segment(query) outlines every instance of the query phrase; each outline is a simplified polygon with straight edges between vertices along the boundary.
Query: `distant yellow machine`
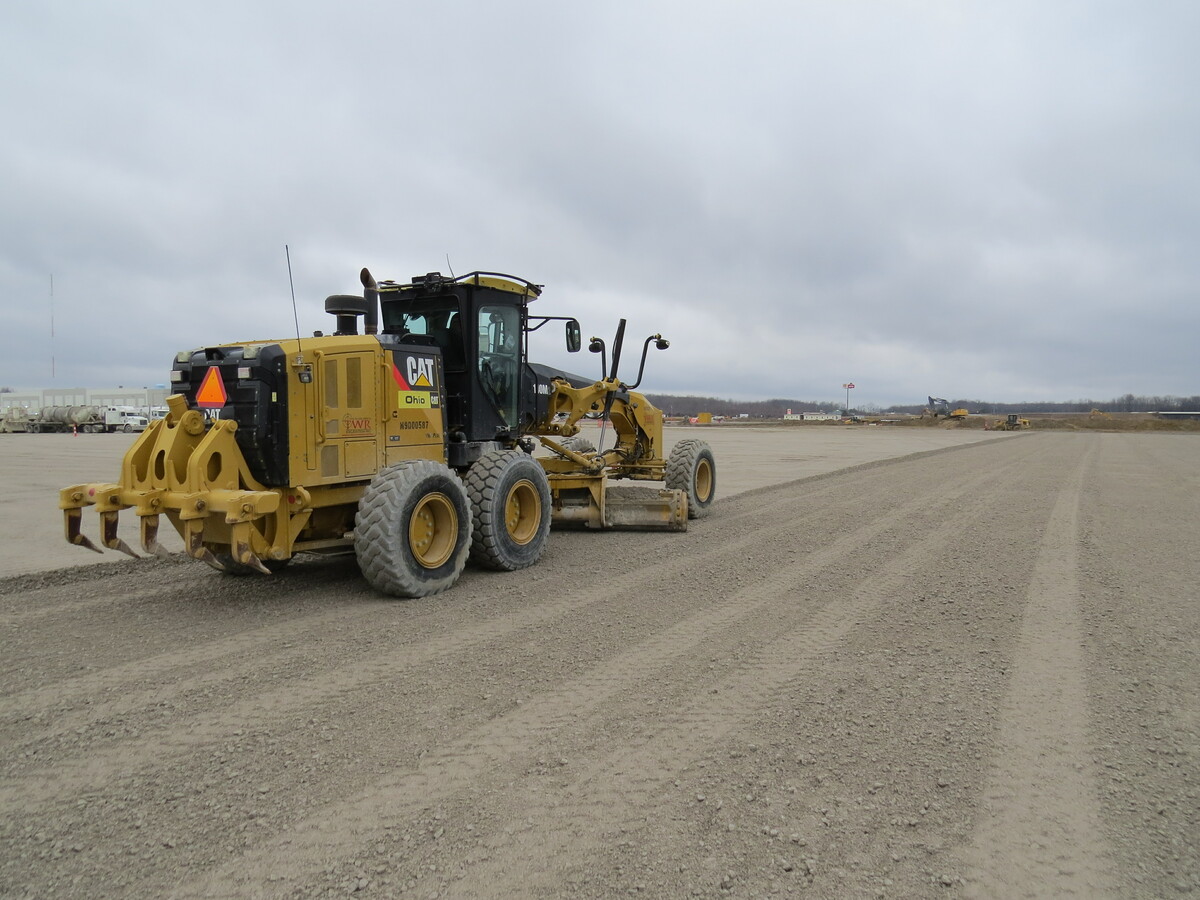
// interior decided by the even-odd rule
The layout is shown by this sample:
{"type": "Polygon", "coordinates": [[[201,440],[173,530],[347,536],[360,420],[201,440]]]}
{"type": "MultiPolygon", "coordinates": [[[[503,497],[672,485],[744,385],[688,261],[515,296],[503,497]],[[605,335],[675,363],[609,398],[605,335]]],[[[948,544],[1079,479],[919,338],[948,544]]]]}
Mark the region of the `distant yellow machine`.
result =
{"type": "Polygon", "coordinates": [[[1011,431],[1022,430],[1030,428],[1030,419],[1020,417],[1016,414],[1009,414],[1004,421],[998,421],[992,425],[992,430],[1011,431]]]}
{"type": "Polygon", "coordinates": [[[949,409],[949,402],[943,398],[935,398],[929,395],[928,400],[928,406],[925,411],[926,414],[936,418],[940,416],[957,419],[965,418],[969,415],[969,411],[965,408],[960,407],[953,410],[949,409]]]}

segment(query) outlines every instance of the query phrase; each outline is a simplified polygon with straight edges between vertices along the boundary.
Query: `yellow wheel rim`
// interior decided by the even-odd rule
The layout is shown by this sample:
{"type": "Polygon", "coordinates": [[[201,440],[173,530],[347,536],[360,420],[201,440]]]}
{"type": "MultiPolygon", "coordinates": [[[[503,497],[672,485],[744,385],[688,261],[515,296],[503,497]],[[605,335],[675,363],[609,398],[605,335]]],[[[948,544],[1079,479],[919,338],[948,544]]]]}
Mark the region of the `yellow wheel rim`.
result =
{"type": "Polygon", "coordinates": [[[541,498],[535,485],[527,479],[516,483],[508,493],[504,508],[505,525],[509,536],[516,544],[523,545],[527,544],[537,536],[542,517],[542,509],[541,498]]]}
{"type": "Polygon", "coordinates": [[[423,496],[414,510],[409,523],[409,548],[416,559],[424,568],[436,568],[444,564],[451,556],[456,544],[459,531],[458,517],[453,502],[444,494],[437,492],[423,496]]]}
{"type": "Polygon", "coordinates": [[[701,459],[698,463],[695,474],[695,495],[700,502],[707,502],[711,497],[713,489],[713,469],[707,459],[701,459]]]}

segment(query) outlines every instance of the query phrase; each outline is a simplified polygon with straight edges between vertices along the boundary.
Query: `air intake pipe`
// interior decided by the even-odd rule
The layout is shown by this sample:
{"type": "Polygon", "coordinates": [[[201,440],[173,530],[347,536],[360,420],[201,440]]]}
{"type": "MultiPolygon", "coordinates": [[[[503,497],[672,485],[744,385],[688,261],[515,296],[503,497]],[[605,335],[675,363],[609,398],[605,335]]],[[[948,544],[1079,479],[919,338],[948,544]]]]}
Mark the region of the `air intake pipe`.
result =
{"type": "Polygon", "coordinates": [[[366,314],[367,302],[363,297],[355,295],[330,295],[325,302],[325,311],[336,316],[337,320],[336,335],[357,335],[357,317],[366,314]]]}

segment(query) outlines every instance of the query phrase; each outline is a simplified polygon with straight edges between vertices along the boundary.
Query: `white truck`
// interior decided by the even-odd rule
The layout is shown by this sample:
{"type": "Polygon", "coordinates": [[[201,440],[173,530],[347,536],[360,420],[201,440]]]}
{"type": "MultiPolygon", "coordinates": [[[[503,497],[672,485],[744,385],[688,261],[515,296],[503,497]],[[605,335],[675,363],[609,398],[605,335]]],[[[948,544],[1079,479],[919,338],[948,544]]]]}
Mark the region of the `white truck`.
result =
{"type": "Polygon", "coordinates": [[[106,407],[104,411],[104,430],[110,433],[120,431],[127,433],[140,432],[145,430],[148,425],[148,419],[134,409],[127,407],[106,407]]]}

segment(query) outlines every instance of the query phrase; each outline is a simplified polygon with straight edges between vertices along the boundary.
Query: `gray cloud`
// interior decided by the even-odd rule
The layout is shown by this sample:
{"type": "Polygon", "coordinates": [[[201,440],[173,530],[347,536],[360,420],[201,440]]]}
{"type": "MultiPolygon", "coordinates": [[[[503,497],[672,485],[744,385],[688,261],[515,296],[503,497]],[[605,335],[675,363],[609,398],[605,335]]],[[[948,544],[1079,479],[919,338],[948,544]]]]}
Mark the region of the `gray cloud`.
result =
{"type": "MultiPolygon", "coordinates": [[[[657,3],[580,5],[558,3],[269,5],[47,4],[14,11],[0,42],[0,91],[8,123],[0,145],[0,290],[7,319],[0,384],[45,386],[52,352],[59,386],[160,383],[175,350],[207,343],[286,336],[294,330],[283,245],[290,245],[302,330],[325,328],[324,295],[354,290],[359,266],[397,280],[436,268],[506,270],[547,284],[542,311],[579,316],[586,332],[609,336],[622,315],[635,335],[666,332],[674,347],[654,357],[644,386],[652,390],[725,396],[837,399],[842,381],[854,379],[861,403],[919,402],[928,393],[1005,401],[1196,393],[1198,182],[1197,64],[1189,44],[1200,22],[1193,4],[1040,3],[657,3]],[[55,337],[49,341],[49,280],[54,275],[55,337]]],[[[558,348],[536,348],[552,361],[584,370],[594,361],[562,360],[558,348]]]]}

